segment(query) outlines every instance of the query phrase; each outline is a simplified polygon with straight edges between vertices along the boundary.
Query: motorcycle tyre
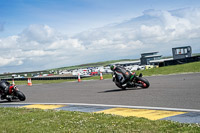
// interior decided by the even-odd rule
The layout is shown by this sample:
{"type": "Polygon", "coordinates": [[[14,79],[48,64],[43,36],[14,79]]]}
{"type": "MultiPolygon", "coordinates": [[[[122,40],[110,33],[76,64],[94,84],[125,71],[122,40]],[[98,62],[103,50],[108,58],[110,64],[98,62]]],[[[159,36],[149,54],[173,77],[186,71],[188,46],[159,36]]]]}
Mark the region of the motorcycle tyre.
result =
{"type": "Polygon", "coordinates": [[[126,86],[124,86],[124,87],[117,83],[115,83],[117,87],[121,88],[122,90],[126,90],[126,86]]]}
{"type": "Polygon", "coordinates": [[[148,88],[150,85],[149,81],[143,77],[137,77],[137,82],[141,81],[142,82],[146,84],[146,85],[145,87],[142,83],[142,88],[148,88]]]}
{"type": "Polygon", "coordinates": [[[15,93],[19,100],[21,101],[25,101],[26,98],[24,94],[20,91],[16,91],[15,93]]]}

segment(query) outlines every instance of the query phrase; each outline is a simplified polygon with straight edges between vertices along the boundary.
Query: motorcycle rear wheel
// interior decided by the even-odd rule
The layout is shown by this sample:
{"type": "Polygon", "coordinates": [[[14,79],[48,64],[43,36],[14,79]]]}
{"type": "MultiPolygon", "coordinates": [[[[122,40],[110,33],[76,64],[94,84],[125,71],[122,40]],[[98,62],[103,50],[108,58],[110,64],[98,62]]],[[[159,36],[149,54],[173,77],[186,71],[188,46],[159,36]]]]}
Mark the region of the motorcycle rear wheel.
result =
{"type": "Polygon", "coordinates": [[[115,83],[117,87],[121,88],[122,90],[126,90],[126,86],[123,87],[123,86],[118,83],[115,83]]]}
{"type": "Polygon", "coordinates": [[[149,81],[143,77],[137,77],[137,83],[141,84],[142,86],[140,87],[144,88],[148,88],[150,85],[149,81]]]}

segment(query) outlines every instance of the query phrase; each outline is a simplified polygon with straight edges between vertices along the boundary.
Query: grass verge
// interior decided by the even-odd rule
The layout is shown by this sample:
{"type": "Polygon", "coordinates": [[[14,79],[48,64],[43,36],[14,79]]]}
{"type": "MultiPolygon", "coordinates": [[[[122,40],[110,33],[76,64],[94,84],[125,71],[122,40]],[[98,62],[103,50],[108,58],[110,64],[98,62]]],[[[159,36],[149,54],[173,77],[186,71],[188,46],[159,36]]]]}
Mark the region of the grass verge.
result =
{"type": "Polygon", "coordinates": [[[194,63],[189,63],[185,64],[177,65],[162,67],[149,69],[144,70],[136,71],[136,73],[143,73],[144,76],[160,75],[176,74],[184,73],[199,72],[200,72],[200,62],[192,62],[194,63]]]}
{"type": "MultiPolygon", "coordinates": [[[[33,80],[31,81],[33,85],[34,84],[47,84],[56,83],[60,83],[72,81],[76,81],[75,80],[71,79],[66,80],[62,79],[58,80],[33,80]]],[[[28,83],[27,81],[14,81],[16,85],[24,85],[28,83]]],[[[10,83],[12,83],[11,80],[10,83]]]]}
{"type": "Polygon", "coordinates": [[[27,133],[27,132],[32,133],[44,132],[53,133],[75,132],[86,133],[101,132],[105,133],[114,132],[123,132],[121,133],[130,132],[142,132],[149,133],[154,132],[152,133],[169,132],[200,132],[200,125],[196,124],[186,124],[168,121],[160,120],[154,121],[143,118],[131,117],[126,117],[111,115],[93,113],[73,112],[66,111],[46,110],[35,109],[15,108],[5,108],[1,107],[0,110],[0,131],[6,133],[14,132],[27,133]]]}

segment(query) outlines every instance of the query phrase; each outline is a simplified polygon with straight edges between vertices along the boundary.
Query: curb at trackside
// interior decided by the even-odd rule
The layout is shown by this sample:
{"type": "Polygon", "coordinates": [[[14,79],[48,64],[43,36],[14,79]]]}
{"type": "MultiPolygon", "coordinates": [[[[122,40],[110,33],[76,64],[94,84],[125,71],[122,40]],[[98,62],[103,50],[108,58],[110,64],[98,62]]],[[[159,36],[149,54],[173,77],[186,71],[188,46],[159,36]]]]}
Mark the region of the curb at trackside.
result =
{"type": "Polygon", "coordinates": [[[196,123],[200,124],[200,110],[194,109],[189,109],[171,108],[157,107],[137,106],[114,105],[96,104],[75,103],[26,103],[22,104],[14,103],[10,104],[6,103],[2,103],[1,105],[0,103],[0,107],[10,107],[29,108],[49,109],[51,109],[69,111],[89,112],[90,113],[100,113],[118,115],[125,116],[130,116],[141,117],[146,118],[152,120],[169,120],[178,122],[183,123],[196,123]]]}

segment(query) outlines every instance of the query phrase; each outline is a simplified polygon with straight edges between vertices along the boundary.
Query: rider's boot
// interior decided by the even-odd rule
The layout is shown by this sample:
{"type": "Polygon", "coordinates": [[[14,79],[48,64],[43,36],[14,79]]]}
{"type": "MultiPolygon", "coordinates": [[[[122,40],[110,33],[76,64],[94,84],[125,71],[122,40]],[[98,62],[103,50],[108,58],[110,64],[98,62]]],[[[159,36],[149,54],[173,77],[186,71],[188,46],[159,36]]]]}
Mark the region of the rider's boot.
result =
{"type": "Polygon", "coordinates": [[[11,100],[12,98],[12,96],[11,95],[7,95],[6,98],[6,99],[11,100]]]}
{"type": "Polygon", "coordinates": [[[130,81],[129,80],[127,84],[130,86],[134,86],[134,83],[130,81]]]}

